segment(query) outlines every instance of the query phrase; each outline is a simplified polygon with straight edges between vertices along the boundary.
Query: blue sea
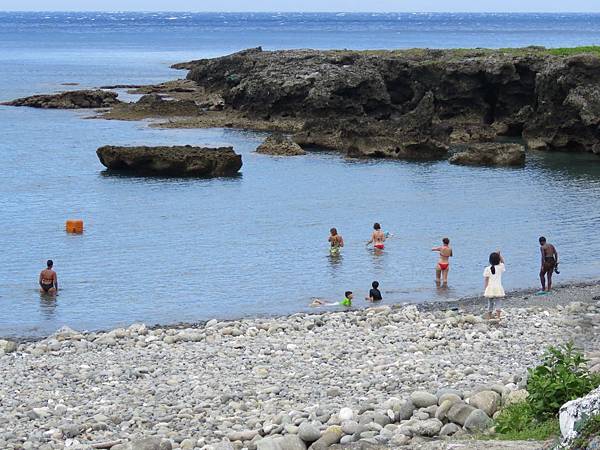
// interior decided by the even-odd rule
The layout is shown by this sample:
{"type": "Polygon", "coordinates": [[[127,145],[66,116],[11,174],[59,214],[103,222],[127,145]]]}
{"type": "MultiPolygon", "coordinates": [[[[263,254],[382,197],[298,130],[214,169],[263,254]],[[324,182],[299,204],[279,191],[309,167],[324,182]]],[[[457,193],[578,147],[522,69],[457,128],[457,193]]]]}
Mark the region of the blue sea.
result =
{"type": "MultiPolygon", "coordinates": [[[[490,251],[501,248],[507,260],[505,286],[509,289],[536,287],[539,262],[538,236],[543,233],[557,246],[563,263],[559,282],[598,279],[600,247],[594,238],[600,224],[600,158],[590,155],[530,153],[525,169],[465,168],[442,162],[425,163],[352,160],[331,152],[315,151],[301,158],[279,159],[251,153],[266,135],[244,130],[162,130],[149,127],[149,123],[94,120],[86,111],[50,111],[0,106],[0,240],[3,252],[0,267],[0,336],[42,337],[65,324],[78,329],[103,329],[138,322],[165,324],[306,311],[312,297],[341,301],[344,290],[354,290],[359,308],[372,280],[379,279],[386,303],[455,299],[481,293],[483,269],[490,251]],[[203,180],[123,177],[107,175],[96,157],[95,148],[104,145],[232,145],[245,158],[240,178],[203,180]],[[430,248],[449,235],[455,248],[449,290],[437,290],[433,282],[436,259],[430,248]],[[38,295],[37,277],[48,257],[54,259],[62,291],[55,300],[38,295]],[[394,235],[383,254],[373,254],[365,245],[375,220],[394,235]],[[327,250],[328,229],[335,225],[347,242],[341,258],[330,259],[327,250]],[[65,235],[64,223],[67,218],[83,218],[87,230],[80,236],[65,235]]],[[[117,13],[0,13],[0,101],[33,94],[110,85],[155,83],[186,75],[169,67],[172,63],[222,55],[258,45],[266,49],[311,48],[387,49],[419,47],[513,47],[535,45],[554,47],[600,44],[600,14],[267,14],[117,13]]]]}

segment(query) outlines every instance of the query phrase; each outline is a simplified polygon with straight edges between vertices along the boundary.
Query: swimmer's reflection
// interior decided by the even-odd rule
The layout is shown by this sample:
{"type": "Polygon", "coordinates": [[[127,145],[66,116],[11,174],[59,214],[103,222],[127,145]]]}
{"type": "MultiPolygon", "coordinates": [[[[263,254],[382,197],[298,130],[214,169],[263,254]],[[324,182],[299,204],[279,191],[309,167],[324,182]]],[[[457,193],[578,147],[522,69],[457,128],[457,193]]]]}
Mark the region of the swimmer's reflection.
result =
{"type": "Polygon", "coordinates": [[[40,309],[41,313],[44,318],[52,318],[55,314],[57,303],[57,299],[55,295],[44,293],[40,293],[40,309]]]}
{"type": "Polygon", "coordinates": [[[329,264],[331,269],[335,269],[341,265],[343,261],[343,256],[339,253],[332,253],[328,255],[329,264]]]}

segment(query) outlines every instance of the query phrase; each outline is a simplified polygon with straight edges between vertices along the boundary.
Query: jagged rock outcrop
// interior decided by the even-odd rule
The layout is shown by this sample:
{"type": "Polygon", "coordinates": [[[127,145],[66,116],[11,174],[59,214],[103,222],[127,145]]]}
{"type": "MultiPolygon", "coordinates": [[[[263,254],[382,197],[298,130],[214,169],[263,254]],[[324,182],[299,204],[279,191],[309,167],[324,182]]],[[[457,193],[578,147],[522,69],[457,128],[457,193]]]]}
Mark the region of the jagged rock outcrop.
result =
{"type": "Polygon", "coordinates": [[[289,138],[280,133],[274,133],[265,139],[265,140],[256,150],[257,153],[277,156],[297,156],[306,154],[306,152],[296,143],[289,138]]]}
{"type": "Polygon", "coordinates": [[[236,154],[232,147],[210,148],[204,148],[188,146],[158,147],[133,147],[105,146],[96,150],[101,163],[110,170],[141,175],[148,175],[209,177],[232,176],[236,175],[242,166],[242,160],[241,155],[236,154]]]}
{"type": "Polygon", "coordinates": [[[523,166],[525,163],[525,150],[522,145],[513,143],[496,143],[490,142],[488,143],[476,143],[467,145],[466,150],[458,152],[453,155],[448,159],[450,163],[464,165],[474,165],[478,166],[482,165],[491,166],[523,166]]]}
{"type": "Polygon", "coordinates": [[[4,105],[13,106],[25,106],[37,108],[52,109],[79,109],[111,107],[121,102],[117,99],[118,94],[113,92],[101,90],[77,90],[75,91],[69,91],[56,94],[38,95],[16,99],[12,101],[3,103],[4,105]]]}
{"type": "Polygon", "coordinates": [[[263,51],[259,48],[247,50],[224,57],[194,61],[174,66],[189,70],[188,78],[207,91],[221,95],[227,108],[269,121],[284,117],[302,118],[306,121],[303,129],[294,139],[302,145],[321,145],[366,155],[404,157],[402,141],[408,136],[410,150],[415,146],[442,148],[451,136],[460,142],[492,141],[498,136],[523,136],[531,147],[548,150],[568,150],[600,152],[600,57],[593,55],[555,56],[541,47],[503,51],[485,50],[330,51],[299,50],[289,51],[263,51]],[[431,126],[407,131],[396,124],[417,108],[426,96],[431,97],[431,126]],[[360,143],[354,151],[347,146],[353,138],[360,143]],[[357,123],[366,124],[367,132],[352,128],[357,123]],[[387,129],[381,135],[374,130],[387,129]]]}

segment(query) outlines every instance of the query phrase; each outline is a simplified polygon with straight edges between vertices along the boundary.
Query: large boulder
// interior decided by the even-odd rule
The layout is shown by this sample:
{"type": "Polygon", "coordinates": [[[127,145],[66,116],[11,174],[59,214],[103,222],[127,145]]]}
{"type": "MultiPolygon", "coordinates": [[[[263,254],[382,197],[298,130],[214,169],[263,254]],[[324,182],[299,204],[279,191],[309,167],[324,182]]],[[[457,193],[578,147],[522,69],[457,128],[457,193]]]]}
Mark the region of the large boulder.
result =
{"type": "Polygon", "coordinates": [[[476,410],[476,408],[467,404],[460,402],[453,404],[446,414],[446,418],[450,421],[458,424],[464,426],[466,421],[472,412],[476,410]]]}
{"type": "Polygon", "coordinates": [[[487,416],[492,417],[496,411],[500,408],[502,401],[500,394],[494,391],[489,390],[485,390],[477,393],[473,395],[469,398],[469,404],[485,412],[487,416]]]}
{"type": "Polygon", "coordinates": [[[341,427],[337,426],[330,426],[321,436],[321,437],[310,446],[310,450],[324,450],[331,446],[331,445],[339,443],[341,439],[344,434],[341,427]]]}
{"type": "Polygon", "coordinates": [[[38,95],[16,99],[12,101],[4,103],[4,105],[15,106],[25,106],[37,108],[52,109],[76,109],[99,108],[111,107],[121,102],[117,98],[118,94],[113,92],[101,90],[78,90],[74,91],[68,91],[56,94],[38,95]]]}
{"type": "Polygon", "coordinates": [[[278,156],[297,156],[306,154],[306,152],[296,143],[289,138],[280,133],[274,133],[265,139],[265,140],[256,150],[257,153],[278,156]]]}
{"type": "Polygon", "coordinates": [[[469,431],[474,432],[478,432],[483,431],[492,426],[493,422],[490,418],[485,412],[480,409],[474,409],[469,415],[464,424],[464,428],[469,431]]]}
{"type": "Polygon", "coordinates": [[[487,142],[481,143],[469,144],[466,150],[455,153],[449,158],[449,162],[453,164],[483,166],[523,166],[525,163],[525,150],[523,146],[519,144],[509,143],[499,143],[487,142]]]}
{"type": "Polygon", "coordinates": [[[425,408],[430,406],[437,405],[438,401],[436,395],[430,393],[425,391],[416,391],[411,394],[410,399],[414,405],[418,408],[425,408]]]}
{"type": "Polygon", "coordinates": [[[236,154],[231,147],[213,148],[204,148],[188,146],[160,147],[131,147],[105,146],[96,150],[101,163],[111,171],[116,171],[140,175],[212,177],[227,176],[235,176],[243,165],[241,155],[236,154]]]}
{"type": "Polygon", "coordinates": [[[563,441],[567,444],[577,437],[577,433],[583,423],[590,417],[600,414],[600,388],[597,388],[584,397],[566,403],[559,409],[559,420],[561,433],[563,437],[563,441]]]}

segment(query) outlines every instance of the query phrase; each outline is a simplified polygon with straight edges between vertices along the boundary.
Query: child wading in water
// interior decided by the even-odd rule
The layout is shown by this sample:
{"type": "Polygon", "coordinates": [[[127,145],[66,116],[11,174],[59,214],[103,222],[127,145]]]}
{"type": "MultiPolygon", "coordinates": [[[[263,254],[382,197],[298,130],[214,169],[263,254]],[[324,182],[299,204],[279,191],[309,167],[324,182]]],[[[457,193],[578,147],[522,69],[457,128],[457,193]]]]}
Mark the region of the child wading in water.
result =
{"type": "Polygon", "coordinates": [[[364,299],[371,302],[381,301],[382,297],[381,293],[379,289],[379,282],[377,281],[373,281],[372,284],[372,289],[370,289],[369,296],[364,299]]]}
{"type": "Polygon", "coordinates": [[[488,300],[488,305],[486,318],[490,319],[494,310],[495,310],[497,319],[500,319],[501,311],[501,298],[505,297],[505,292],[502,285],[502,274],[505,270],[504,258],[502,256],[499,251],[490,254],[489,260],[490,266],[486,267],[483,273],[485,290],[484,295],[488,300]]]}

